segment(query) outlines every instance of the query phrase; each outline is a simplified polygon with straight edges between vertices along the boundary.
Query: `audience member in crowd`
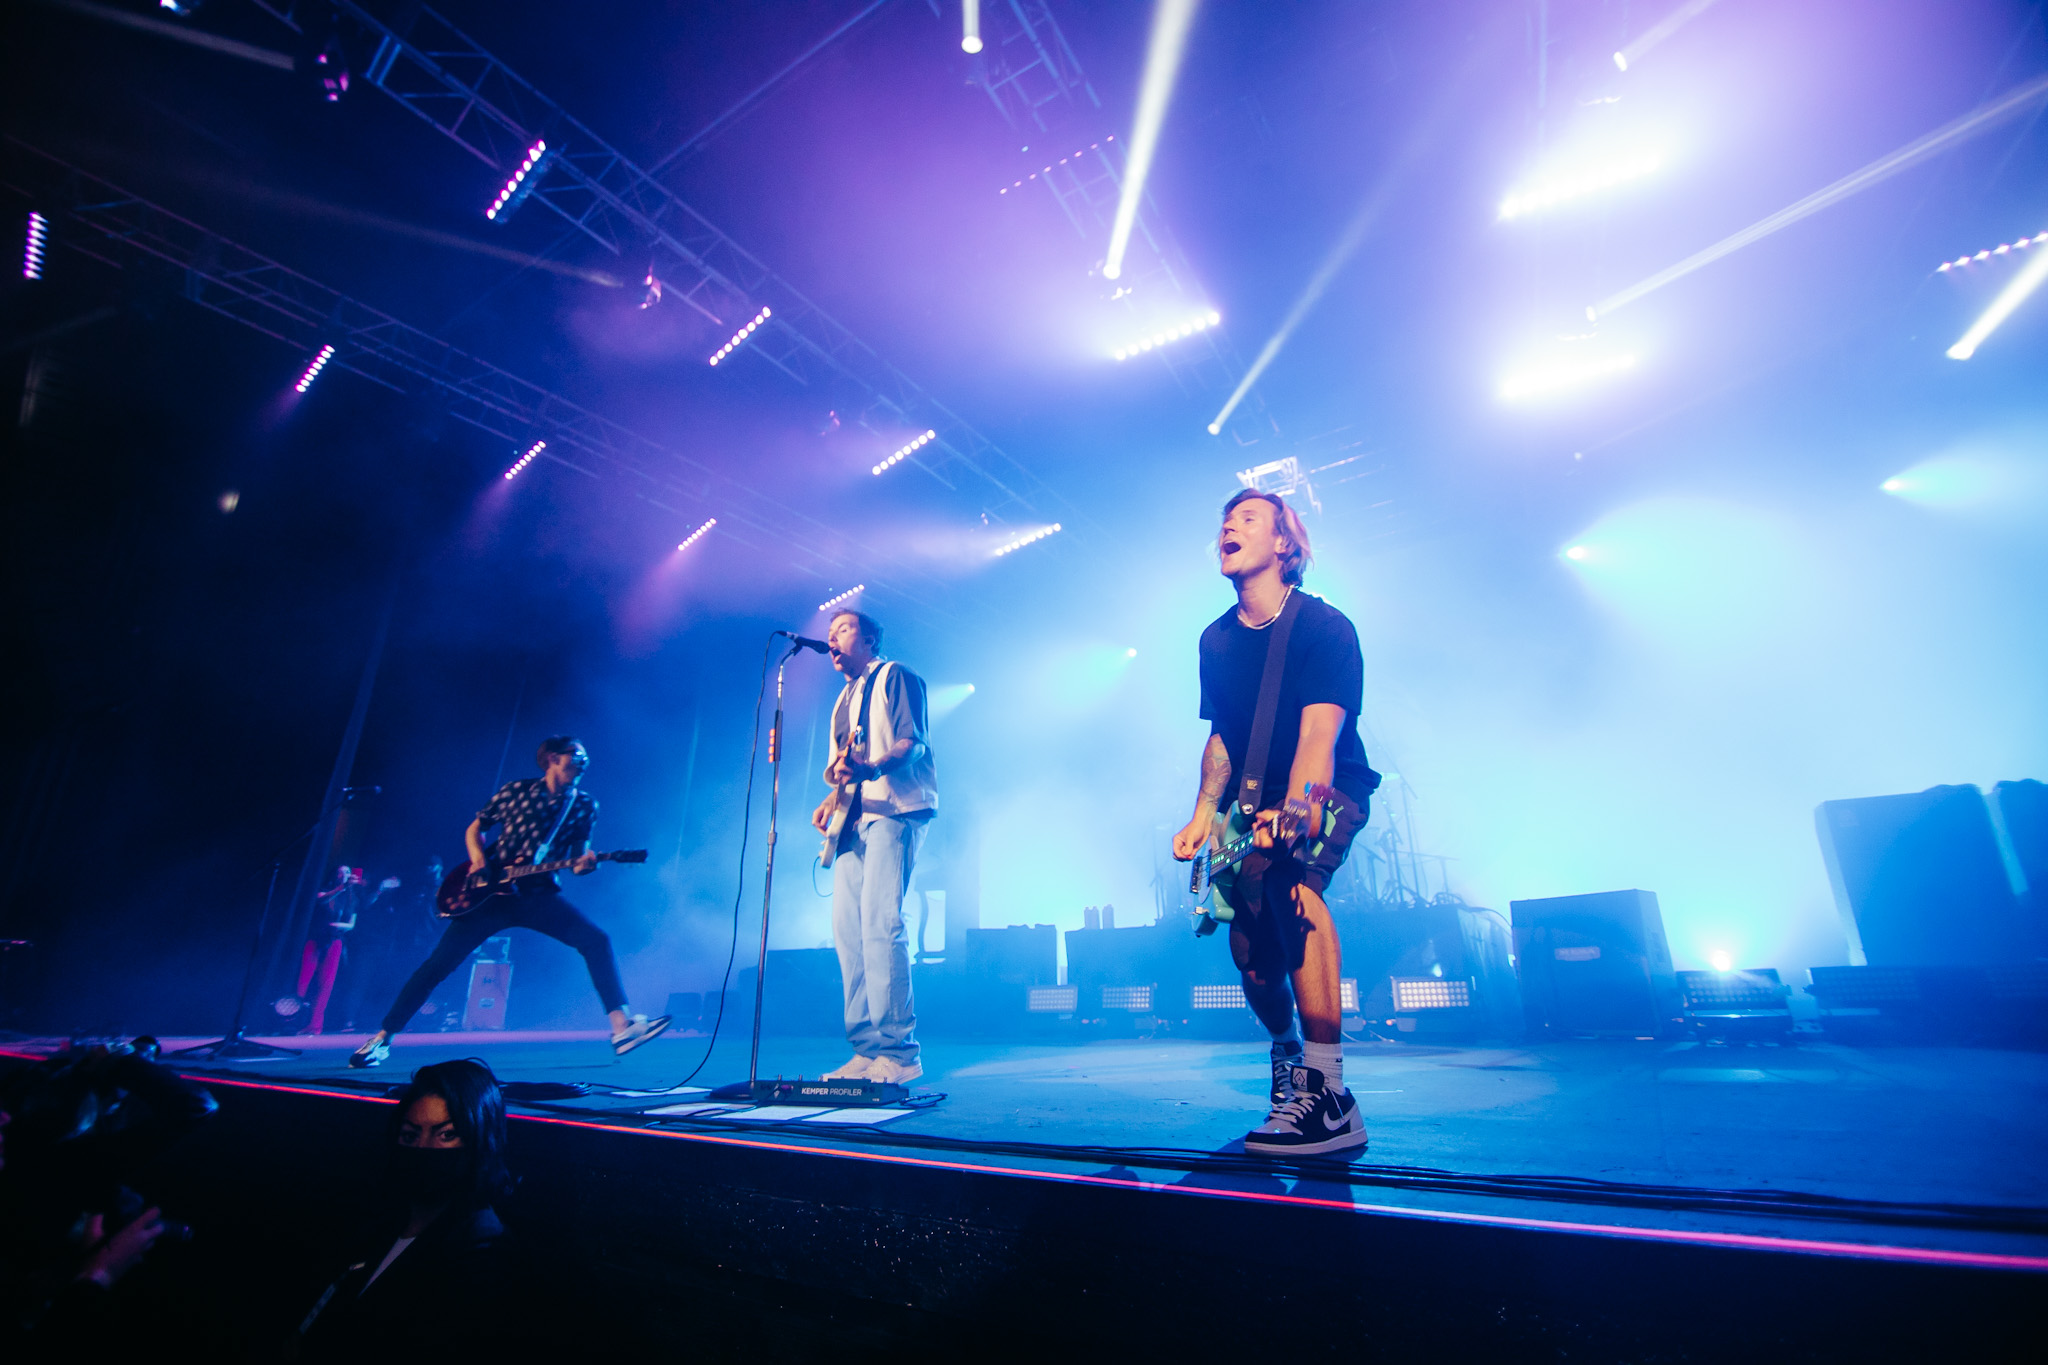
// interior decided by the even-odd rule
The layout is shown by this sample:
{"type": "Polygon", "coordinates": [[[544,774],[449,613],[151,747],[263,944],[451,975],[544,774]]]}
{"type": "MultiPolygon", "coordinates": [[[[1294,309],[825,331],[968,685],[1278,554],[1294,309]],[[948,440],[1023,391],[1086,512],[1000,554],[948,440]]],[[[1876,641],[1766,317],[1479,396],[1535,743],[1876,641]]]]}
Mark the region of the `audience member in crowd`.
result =
{"type": "Polygon", "coordinates": [[[445,1352],[471,1356],[507,1332],[511,1286],[505,1232],[493,1205],[508,1194],[512,1183],[505,1161],[506,1123],[503,1097],[492,1073],[480,1060],[454,1060],[421,1068],[399,1093],[386,1140],[373,1219],[348,1264],[312,1307],[299,1328],[303,1360],[362,1360],[387,1353],[401,1342],[406,1354],[445,1352]]]}

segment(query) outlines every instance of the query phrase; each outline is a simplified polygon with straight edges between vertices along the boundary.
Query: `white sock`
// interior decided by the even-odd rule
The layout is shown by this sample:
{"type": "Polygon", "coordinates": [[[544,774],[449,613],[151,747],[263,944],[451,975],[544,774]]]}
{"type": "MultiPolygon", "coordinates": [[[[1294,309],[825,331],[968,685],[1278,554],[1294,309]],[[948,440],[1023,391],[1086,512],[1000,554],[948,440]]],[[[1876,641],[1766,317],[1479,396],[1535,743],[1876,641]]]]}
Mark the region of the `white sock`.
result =
{"type": "Polygon", "coordinates": [[[1304,1045],[1304,1065],[1320,1073],[1324,1079],[1324,1090],[1333,1093],[1344,1092],[1343,1065],[1341,1044],[1320,1044],[1309,1042],[1304,1045]]]}

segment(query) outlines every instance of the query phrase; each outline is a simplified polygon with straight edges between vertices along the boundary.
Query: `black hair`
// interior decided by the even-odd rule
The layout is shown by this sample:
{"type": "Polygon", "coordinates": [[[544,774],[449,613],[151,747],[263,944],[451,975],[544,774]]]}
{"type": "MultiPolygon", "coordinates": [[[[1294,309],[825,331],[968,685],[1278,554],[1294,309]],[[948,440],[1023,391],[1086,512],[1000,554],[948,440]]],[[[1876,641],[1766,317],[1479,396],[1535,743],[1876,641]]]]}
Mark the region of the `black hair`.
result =
{"type": "Polygon", "coordinates": [[[569,735],[556,735],[544,739],[538,747],[536,754],[537,765],[544,770],[548,767],[553,756],[571,752],[581,743],[576,737],[569,735]]]}
{"type": "Polygon", "coordinates": [[[439,1096],[448,1106],[450,1118],[469,1156],[469,1184],[461,1200],[472,1207],[485,1207],[508,1194],[514,1183],[506,1162],[507,1130],[504,1097],[493,1073],[484,1062],[474,1058],[453,1060],[418,1068],[409,1083],[395,1092],[396,1105],[388,1128],[388,1144],[395,1148],[407,1110],[417,1100],[427,1095],[439,1096]]]}
{"type": "Polygon", "coordinates": [[[834,612],[831,619],[835,621],[842,617],[850,617],[855,620],[861,637],[867,641],[871,652],[879,654],[883,635],[883,628],[879,622],[862,612],[849,609],[842,609],[834,612]]]}

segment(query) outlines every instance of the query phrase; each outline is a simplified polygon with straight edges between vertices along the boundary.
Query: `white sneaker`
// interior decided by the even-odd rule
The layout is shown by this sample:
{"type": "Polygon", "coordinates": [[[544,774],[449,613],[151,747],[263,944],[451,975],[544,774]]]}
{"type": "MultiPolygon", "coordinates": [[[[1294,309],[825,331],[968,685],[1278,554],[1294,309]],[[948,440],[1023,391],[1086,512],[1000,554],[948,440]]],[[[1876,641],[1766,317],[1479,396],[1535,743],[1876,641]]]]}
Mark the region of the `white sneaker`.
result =
{"type": "Polygon", "coordinates": [[[657,1036],[669,1027],[671,1016],[664,1015],[651,1019],[643,1015],[633,1015],[624,1030],[613,1033],[611,1042],[615,1055],[621,1057],[657,1036]]]}
{"type": "Polygon", "coordinates": [[[884,1056],[872,1059],[869,1063],[865,1078],[875,1083],[904,1085],[921,1077],[924,1072],[920,1061],[913,1060],[906,1064],[884,1056]]]}
{"type": "Polygon", "coordinates": [[[868,1077],[875,1060],[856,1054],[850,1060],[834,1070],[825,1073],[819,1078],[823,1080],[859,1079],[868,1077]]]}

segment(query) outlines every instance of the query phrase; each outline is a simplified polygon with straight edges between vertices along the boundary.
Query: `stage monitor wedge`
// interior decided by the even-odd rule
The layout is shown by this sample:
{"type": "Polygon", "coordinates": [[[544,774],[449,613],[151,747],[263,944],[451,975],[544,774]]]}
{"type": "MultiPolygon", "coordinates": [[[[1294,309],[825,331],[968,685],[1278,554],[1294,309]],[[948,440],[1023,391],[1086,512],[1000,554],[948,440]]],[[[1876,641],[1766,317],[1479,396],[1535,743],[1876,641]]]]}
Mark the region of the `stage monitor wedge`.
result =
{"type": "Polygon", "coordinates": [[[1526,1023],[1532,1036],[1655,1037],[1671,1034],[1679,1024],[1677,984],[1656,894],[1633,889],[1573,896],[1511,901],[1510,907],[1526,1023]]]}
{"type": "Polygon", "coordinates": [[[1853,965],[1922,967],[1994,965],[2030,955],[2018,906],[1997,847],[1985,796],[1975,786],[1938,786],[1921,792],[1822,802],[1816,810],[1816,827],[1853,965]]]}

